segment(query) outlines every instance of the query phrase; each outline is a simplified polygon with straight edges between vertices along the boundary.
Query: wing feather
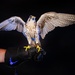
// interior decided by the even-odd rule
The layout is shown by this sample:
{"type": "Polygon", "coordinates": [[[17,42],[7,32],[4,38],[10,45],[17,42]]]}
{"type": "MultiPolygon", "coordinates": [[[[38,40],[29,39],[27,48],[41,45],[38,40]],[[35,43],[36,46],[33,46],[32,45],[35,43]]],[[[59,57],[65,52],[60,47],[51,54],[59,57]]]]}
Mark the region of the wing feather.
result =
{"type": "Polygon", "coordinates": [[[41,15],[37,22],[37,24],[39,27],[41,31],[40,31],[42,39],[44,39],[44,38],[46,34],[54,29],[56,28],[54,27],[59,27],[57,26],[62,27],[63,27],[71,25],[75,23],[75,15],[71,14],[61,13],[51,12],[47,12],[49,13],[43,13],[45,14],[41,15]]]}
{"type": "Polygon", "coordinates": [[[15,30],[20,31],[18,32],[23,32],[23,29],[25,26],[24,27],[25,23],[20,17],[14,16],[0,23],[0,30],[8,31],[15,30]]]}

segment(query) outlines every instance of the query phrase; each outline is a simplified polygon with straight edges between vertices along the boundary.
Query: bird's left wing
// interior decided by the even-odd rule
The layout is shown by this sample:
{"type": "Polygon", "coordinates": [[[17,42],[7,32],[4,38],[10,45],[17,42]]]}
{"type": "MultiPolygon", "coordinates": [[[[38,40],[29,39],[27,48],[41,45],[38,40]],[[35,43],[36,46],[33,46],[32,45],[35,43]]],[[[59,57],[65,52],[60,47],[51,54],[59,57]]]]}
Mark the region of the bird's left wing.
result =
{"type": "Polygon", "coordinates": [[[58,27],[63,27],[74,24],[75,22],[75,15],[71,14],[59,13],[53,12],[50,12],[42,14],[38,21],[37,22],[38,27],[40,27],[40,33],[43,40],[45,36],[48,32],[49,32],[53,30],[54,28],[60,26],[58,27]]]}
{"type": "Polygon", "coordinates": [[[0,32],[2,30],[7,31],[16,30],[20,32],[24,32],[23,31],[25,24],[25,23],[20,17],[16,16],[12,16],[14,17],[11,17],[0,23],[0,32]]]}

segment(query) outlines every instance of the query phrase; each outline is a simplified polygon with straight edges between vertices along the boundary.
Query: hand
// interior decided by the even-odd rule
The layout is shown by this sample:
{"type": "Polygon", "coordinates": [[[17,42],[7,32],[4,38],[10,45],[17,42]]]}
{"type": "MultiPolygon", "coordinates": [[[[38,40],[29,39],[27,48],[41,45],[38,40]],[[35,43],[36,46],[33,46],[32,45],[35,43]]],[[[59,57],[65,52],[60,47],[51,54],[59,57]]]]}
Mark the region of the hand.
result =
{"type": "Polygon", "coordinates": [[[32,49],[31,47],[28,51],[29,57],[30,59],[34,59],[34,61],[41,61],[42,60],[44,55],[46,55],[46,52],[41,48],[40,52],[38,52],[38,51],[34,46],[32,49]]]}
{"type": "Polygon", "coordinates": [[[41,48],[40,52],[36,53],[34,57],[35,62],[36,61],[40,61],[43,60],[44,55],[46,55],[46,52],[42,49],[41,48]]]}

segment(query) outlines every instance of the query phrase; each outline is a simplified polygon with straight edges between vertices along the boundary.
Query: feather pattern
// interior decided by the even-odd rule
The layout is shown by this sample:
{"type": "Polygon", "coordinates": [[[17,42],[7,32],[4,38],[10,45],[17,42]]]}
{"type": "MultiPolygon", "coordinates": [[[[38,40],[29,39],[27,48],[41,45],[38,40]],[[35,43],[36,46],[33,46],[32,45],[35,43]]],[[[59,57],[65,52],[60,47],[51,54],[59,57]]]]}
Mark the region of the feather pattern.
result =
{"type": "Polygon", "coordinates": [[[0,30],[3,30],[7,31],[16,30],[20,32],[23,32],[23,29],[25,26],[24,27],[25,23],[20,17],[15,16],[13,17],[12,17],[0,23],[0,30]]]}
{"type": "Polygon", "coordinates": [[[68,26],[74,24],[75,24],[75,15],[71,14],[62,13],[52,12],[49,12],[42,14],[36,23],[36,17],[31,15],[30,16],[27,21],[26,24],[20,17],[14,16],[0,23],[0,30],[11,31],[12,30],[16,30],[23,33],[23,35],[27,38],[28,42],[28,44],[32,46],[32,45],[35,46],[37,45],[35,44],[39,44],[40,45],[39,35],[41,35],[42,39],[44,39],[46,35],[47,34],[49,34],[47,33],[53,30],[57,27],[63,27],[68,26]]]}
{"type": "Polygon", "coordinates": [[[53,30],[54,28],[60,26],[58,27],[63,27],[74,24],[75,22],[75,15],[62,13],[50,12],[46,13],[45,13],[41,15],[37,22],[37,25],[40,27],[41,31],[40,31],[42,39],[44,39],[45,35],[49,32],[53,30]]]}

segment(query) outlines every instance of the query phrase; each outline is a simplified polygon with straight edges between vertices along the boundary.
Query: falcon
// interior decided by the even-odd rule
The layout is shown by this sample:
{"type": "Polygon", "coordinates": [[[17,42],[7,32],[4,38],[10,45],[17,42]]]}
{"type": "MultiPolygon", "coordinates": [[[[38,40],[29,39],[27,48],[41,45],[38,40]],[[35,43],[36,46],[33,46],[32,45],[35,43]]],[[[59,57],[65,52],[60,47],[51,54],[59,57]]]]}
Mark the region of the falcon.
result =
{"type": "Polygon", "coordinates": [[[28,42],[28,46],[24,46],[25,49],[26,47],[26,51],[27,50],[32,47],[36,47],[38,49],[38,53],[40,51],[41,47],[41,45],[39,37],[41,36],[43,40],[45,38],[46,34],[49,34],[47,33],[53,30],[57,27],[63,27],[75,24],[75,15],[73,14],[62,13],[52,12],[47,12],[43,14],[42,14],[38,20],[36,22],[36,17],[32,15],[30,15],[27,21],[28,22],[24,22],[24,21],[21,17],[15,16],[11,17],[0,23],[0,30],[8,31],[17,30],[18,32],[22,32],[25,37],[26,37],[28,42]]]}

